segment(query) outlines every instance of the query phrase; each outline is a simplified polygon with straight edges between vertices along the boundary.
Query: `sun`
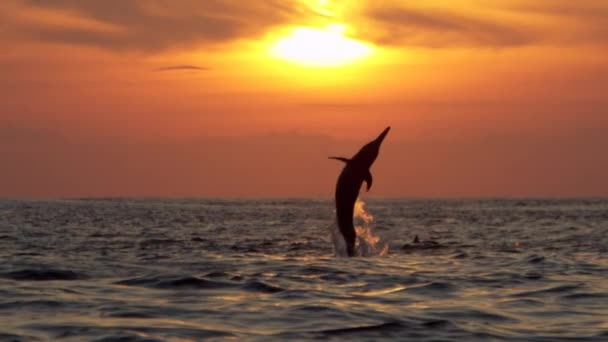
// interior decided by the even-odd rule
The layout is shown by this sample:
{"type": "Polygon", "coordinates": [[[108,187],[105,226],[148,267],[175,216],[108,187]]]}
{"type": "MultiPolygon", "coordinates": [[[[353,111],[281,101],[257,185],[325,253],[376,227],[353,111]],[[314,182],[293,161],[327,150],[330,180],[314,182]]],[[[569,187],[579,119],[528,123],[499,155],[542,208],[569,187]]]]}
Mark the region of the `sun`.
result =
{"type": "Polygon", "coordinates": [[[346,26],[342,24],[330,24],[323,28],[299,27],[292,29],[290,33],[272,44],[269,51],[271,56],[299,65],[311,67],[331,67],[348,65],[358,61],[367,57],[373,53],[372,46],[364,43],[344,36],[346,26]]]}

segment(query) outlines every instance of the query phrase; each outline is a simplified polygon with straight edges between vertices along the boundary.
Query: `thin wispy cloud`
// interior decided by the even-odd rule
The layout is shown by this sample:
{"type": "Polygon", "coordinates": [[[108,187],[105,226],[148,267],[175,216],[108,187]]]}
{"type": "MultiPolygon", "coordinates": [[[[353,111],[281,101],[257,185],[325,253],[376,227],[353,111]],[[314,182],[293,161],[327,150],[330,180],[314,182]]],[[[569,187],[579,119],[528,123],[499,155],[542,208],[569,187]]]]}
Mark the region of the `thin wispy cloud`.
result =
{"type": "Polygon", "coordinates": [[[187,71],[206,71],[211,69],[207,67],[203,67],[192,65],[175,65],[173,66],[160,67],[153,70],[156,71],[160,71],[158,72],[169,71],[178,71],[182,70],[187,71]]]}

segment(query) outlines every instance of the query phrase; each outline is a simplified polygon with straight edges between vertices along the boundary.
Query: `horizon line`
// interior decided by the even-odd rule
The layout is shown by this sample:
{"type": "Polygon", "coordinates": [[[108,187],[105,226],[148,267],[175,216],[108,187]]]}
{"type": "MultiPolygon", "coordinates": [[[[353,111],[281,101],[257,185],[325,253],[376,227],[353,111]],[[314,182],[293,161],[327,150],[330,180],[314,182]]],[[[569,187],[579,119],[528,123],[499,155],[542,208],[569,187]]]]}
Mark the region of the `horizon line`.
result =
{"type": "MultiPolygon", "coordinates": [[[[194,196],[186,195],[182,196],[178,195],[120,195],[116,196],[108,195],[101,195],[99,196],[26,196],[6,197],[0,196],[0,201],[43,201],[64,200],[68,201],[73,200],[171,200],[333,200],[333,196],[194,196]]],[[[379,200],[481,200],[608,200],[608,195],[574,196],[520,196],[499,195],[495,196],[370,196],[358,197],[362,199],[379,200]]]]}

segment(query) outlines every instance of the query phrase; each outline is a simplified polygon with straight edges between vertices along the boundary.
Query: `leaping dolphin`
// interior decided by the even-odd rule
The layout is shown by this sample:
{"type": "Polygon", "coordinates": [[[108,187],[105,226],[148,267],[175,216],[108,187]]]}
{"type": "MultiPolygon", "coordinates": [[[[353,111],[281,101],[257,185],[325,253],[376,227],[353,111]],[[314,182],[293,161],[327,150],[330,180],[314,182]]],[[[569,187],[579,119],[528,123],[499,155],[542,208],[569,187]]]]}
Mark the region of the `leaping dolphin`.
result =
{"type": "Polygon", "coordinates": [[[339,229],[345,240],[348,256],[354,256],[354,251],[356,236],[353,221],[354,206],[358,196],[361,185],[365,181],[367,185],[367,192],[371,188],[373,179],[369,169],[378,156],[380,146],[390,129],[388,126],[378,137],[361,148],[359,152],[349,159],[342,157],[328,157],[346,163],[337,181],[335,194],[336,214],[339,229]]]}

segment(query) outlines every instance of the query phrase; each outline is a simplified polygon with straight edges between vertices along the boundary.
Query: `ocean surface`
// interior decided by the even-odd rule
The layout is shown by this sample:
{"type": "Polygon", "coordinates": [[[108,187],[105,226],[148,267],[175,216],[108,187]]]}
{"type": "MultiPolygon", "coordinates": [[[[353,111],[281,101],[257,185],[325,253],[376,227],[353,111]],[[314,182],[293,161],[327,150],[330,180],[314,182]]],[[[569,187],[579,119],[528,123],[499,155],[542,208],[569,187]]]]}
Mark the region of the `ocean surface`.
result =
{"type": "Polygon", "coordinates": [[[341,257],[340,241],[332,238],[335,226],[332,200],[281,199],[271,200],[150,199],[85,199],[37,201],[0,200],[0,341],[96,341],[305,340],[504,341],[608,341],[608,199],[566,200],[366,200],[365,211],[357,219],[363,238],[359,246],[360,257],[350,258],[341,257]]]}

